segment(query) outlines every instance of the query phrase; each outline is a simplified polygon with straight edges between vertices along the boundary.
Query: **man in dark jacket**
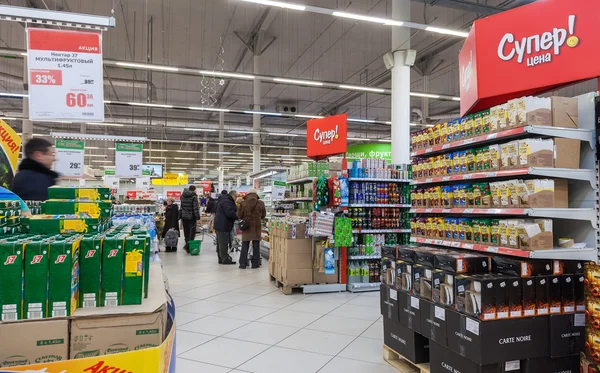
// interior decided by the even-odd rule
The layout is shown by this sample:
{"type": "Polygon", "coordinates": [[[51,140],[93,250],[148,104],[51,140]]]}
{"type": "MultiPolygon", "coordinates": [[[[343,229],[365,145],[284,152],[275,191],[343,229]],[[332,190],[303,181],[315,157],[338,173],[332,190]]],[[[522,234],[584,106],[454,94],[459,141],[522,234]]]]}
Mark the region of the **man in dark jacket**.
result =
{"type": "Polygon", "coordinates": [[[23,200],[43,201],[48,199],[48,188],[56,184],[55,180],[59,175],[51,169],[55,157],[55,153],[52,144],[47,140],[40,138],[33,138],[25,145],[24,152],[25,157],[21,162],[18,168],[18,171],[13,181],[11,190],[23,200]]]}
{"type": "Polygon", "coordinates": [[[196,225],[198,220],[200,220],[200,215],[198,199],[196,192],[196,188],[194,185],[190,185],[188,189],[184,189],[180,199],[181,209],[181,218],[184,231],[185,244],[184,248],[189,254],[189,241],[194,240],[196,233],[196,225]]]}
{"type": "Polygon", "coordinates": [[[237,191],[232,191],[226,195],[222,195],[217,204],[215,221],[214,225],[217,237],[217,243],[219,264],[236,264],[228,254],[228,250],[230,235],[234,225],[234,223],[237,219],[237,208],[235,201],[238,195],[237,191]]]}

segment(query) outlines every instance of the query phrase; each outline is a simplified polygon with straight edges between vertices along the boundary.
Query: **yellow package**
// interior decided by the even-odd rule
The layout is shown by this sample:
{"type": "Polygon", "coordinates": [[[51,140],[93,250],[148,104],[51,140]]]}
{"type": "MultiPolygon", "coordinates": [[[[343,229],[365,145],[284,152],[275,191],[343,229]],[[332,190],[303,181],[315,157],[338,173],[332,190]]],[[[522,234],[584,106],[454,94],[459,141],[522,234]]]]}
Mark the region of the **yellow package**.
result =
{"type": "Polygon", "coordinates": [[[498,124],[498,106],[493,106],[495,107],[490,108],[490,113],[488,116],[489,126],[491,134],[492,133],[497,132],[499,127],[498,124]]]}

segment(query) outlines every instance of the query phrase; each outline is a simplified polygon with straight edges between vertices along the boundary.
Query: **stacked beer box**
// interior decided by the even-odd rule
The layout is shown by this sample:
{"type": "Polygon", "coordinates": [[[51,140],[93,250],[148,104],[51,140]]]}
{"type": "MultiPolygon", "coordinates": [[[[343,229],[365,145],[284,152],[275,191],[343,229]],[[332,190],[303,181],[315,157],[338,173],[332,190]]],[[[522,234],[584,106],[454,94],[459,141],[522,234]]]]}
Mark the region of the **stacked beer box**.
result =
{"type": "Polygon", "coordinates": [[[579,354],[584,348],[585,328],[584,263],[576,261],[529,259],[421,246],[386,246],[383,251],[382,260],[381,309],[384,319],[384,344],[414,364],[430,362],[430,373],[458,372],[465,373],[574,373],[579,371],[579,354]]]}

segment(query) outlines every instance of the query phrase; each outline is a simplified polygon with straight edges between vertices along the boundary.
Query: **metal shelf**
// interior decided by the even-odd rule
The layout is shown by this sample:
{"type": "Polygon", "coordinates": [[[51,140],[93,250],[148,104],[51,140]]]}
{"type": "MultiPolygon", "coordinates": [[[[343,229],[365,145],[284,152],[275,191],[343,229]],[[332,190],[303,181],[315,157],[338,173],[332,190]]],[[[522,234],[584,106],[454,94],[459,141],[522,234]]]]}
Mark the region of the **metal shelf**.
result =
{"type": "Polygon", "coordinates": [[[371,182],[387,182],[408,183],[412,180],[408,179],[399,179],[379,178],[351,178],[351,177],[347,179],[350,181],[371,182]]]}
{"type": "Polygon", "coordinates": [[[379,282],[377,283],[348,283],[346,289],[347,287],[347,291],[353,292],[362,292],[375,291],[379,291],[380,289],[381,283],[379,282]]]}
{"type": "Polygon", "coordinates": [[[357,255],[353,256],[348,256],[348,259],[351,260],[375,260],[383,258],[381,256],[381,255],[368,256],[364,255],[357,255]]]}
{"type": "Polygon", "coordinates": [[[590,147],[594,150],[595,146],[595,142],[593,130],[585,129],[579,129],[545,126],[526,126],[502,131],[495,133],[478,136],[468,139],[460,140],[411,152],[411,156],[431,155],[445,152],[446,150],[480,145],[480,144],[492,142],[499,139],[508,139],[518,137],[524,137],[530,134],[551,137],[558,137],[581,140],[589,143],[590,147]]]}
{"type": "Polygon", "coordinates": [[[411,208],[410,213],[437,214],[462,214],[485,215],[521,215],[535,217],[542,217],[564,219],[581,220],[590,221],[594,227],[597,225],[597,217],[595,209],[589,208],[488,208],[451,208],[447,209],[441,208],[411,208]]]}
{"type": "Polygon", "coordinates": [[[500,247],[477,244],[436,239],[432,239],[417,237],[411,237],[411,242],[443,246],[455,248],[499,254],[526,258],[543,259],[582,260],[594,261],[598,260],[598,251],[594,248],[573,249],[561,248],[556,248],[552,250],[544,250],[530,251],[504,247],[500,247]]]}
{"type": "Polygon", "coordinates": [[[302,286],[304,294],[323,293],[332,292],[341,292],[346,291],[346,284],[309,284],[302,286]]]}
{"type": "Polygon", "coordinates": [[[371,233],[409,233],[412,231],[409,229],[354,229],[353,228],[352,233],[362,234],[371,233]]]}
{"type": "Polygon", "coordinates": [[[293,180],[289,181],[291,180],[286,181],[287,184],[296,184],[311,183],[318,178],[314,177],[304,177],[306,178],[302,178],[293,180]]]}
{"type": "Polygon", "coordinates": [[[285,202],[311,202],[313,201],[313,197],[299,197],[297,198],[286,198],[281,201],[285,202]]]}
{"type": "Polygon", "coordinates": [[[348,208],[349,207],[365,207],[384,208],[409,208],[413,206],[410,204],[349,204],[348,208]]]}
{"type": "Polygon", "coordinates": [[[596,178],[593,170],[585,169],[551,168],[532,167],[528,168],[524,168],[476,173],[434,177],[414,180],[410,183],[413,185],[448,182],[449,181],[459,181],[475,179],[488,179],[527,175],[569,179],[585,181],[589,182],[592,188],[596,189],[596,178]]]}

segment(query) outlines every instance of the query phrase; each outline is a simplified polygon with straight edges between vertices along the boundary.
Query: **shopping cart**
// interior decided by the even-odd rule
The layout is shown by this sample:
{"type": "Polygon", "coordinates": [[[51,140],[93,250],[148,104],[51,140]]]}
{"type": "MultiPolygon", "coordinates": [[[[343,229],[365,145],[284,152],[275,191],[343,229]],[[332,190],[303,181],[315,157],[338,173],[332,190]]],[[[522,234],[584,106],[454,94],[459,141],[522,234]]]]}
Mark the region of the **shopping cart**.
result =
{"type": "Polygon", "coordinates": [[[241,251],[241,238],[242,232],[239,226],[240,221],[238,220],[234,222],[234,226],[231,232],[230,243],[230,248],[229,252],[232,253],[241,251]]]}

